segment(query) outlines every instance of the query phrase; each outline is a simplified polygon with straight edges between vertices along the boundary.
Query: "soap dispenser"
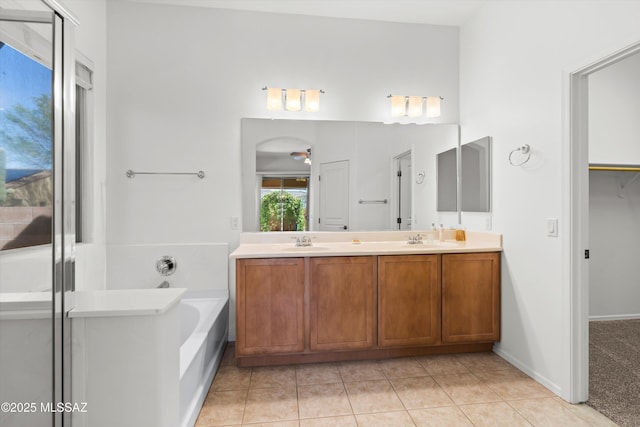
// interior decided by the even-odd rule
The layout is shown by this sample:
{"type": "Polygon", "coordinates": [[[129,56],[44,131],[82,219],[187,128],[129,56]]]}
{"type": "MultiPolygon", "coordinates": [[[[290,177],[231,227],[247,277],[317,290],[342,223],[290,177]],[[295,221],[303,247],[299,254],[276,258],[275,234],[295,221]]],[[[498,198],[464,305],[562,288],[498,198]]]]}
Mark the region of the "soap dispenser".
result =
{"type": "Polygon", "coordinates": [[[436,238],[437,236],[437,231],[435,225],[435,223],[432,223],[432,228],[426,232],[426,241],[428,244],[432,244],[436,238]]]}

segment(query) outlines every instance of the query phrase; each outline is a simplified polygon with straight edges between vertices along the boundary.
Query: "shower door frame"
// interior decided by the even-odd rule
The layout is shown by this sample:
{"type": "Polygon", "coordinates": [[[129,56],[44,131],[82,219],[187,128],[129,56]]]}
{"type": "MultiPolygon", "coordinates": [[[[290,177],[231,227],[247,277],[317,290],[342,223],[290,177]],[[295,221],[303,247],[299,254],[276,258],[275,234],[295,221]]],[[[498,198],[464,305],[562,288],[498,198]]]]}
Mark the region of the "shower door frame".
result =
{"type": "MultiPolygon", "coordinates": [[[[71,387],[71,322],[66,313],[73,307],[72,293],[75,289],[75,149],[75,49],[74,30],[79,21],[56,0],[40,0],[52,11],[22,10],[4,10],[0,16],[0,20],[24,23],[43,23],[52,25],[52,161],[53,193],[51,257],[52,279],[52,380],[51,402],[40,402],[44,404],[52,404],[72,402],[71,387]]],[[[56,427],[71,426],[71,412],[53,410],[51,416],[51,425],[56,427]]]]}

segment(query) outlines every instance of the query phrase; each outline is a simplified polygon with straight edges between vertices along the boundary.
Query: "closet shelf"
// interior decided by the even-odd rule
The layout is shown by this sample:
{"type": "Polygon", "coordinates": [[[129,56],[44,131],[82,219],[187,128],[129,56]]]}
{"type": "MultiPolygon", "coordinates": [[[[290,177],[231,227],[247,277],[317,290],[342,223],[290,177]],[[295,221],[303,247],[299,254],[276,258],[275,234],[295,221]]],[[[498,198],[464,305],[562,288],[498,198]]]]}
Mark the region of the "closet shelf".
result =
{"type": "Polygon", "coordinates": [[[596,164],[589,164],[589,171],[610,171],[631,172],[640,172],[640,165],[618,165],[596,164]]]}

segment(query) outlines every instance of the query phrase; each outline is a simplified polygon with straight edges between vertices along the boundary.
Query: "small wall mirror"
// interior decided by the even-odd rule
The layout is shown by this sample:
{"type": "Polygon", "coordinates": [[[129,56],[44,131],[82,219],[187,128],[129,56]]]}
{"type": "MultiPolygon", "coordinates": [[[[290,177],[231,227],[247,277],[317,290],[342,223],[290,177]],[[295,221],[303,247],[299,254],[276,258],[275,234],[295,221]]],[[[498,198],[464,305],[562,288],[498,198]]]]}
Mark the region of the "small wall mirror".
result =
{"type": "Polygon", "coordinates": [[[461,145],[460,161],[460,165],[461,178],[460,182],[461,204],[461,211],[466,212],[490,212],[491,163],[491,137],[488,136],[483,138],[461,145]]]}
{"type": "Polygon", "coordinates": [[[437,154],[437,211],[442,212],[490,212],[491,206],[491,137],[487,136],[461,145],[459,150],[455,148],[444,151],[437,154]],[[458,174],[457,165],[460,165],[460,173],[458,174]]]}

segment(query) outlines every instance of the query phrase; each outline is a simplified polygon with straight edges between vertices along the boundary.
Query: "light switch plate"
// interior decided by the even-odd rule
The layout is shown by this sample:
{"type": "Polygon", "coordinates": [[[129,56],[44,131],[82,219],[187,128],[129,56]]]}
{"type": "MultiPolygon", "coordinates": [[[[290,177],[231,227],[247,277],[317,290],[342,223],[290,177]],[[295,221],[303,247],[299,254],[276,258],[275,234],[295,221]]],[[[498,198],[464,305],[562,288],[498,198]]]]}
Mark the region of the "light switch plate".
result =
{"type": "Polygon", "coordinates": [[[549,218],[546,220],[547,228],[547,236],[552,237],[558,237],[558,219],[556,218],[549,218]]]}

